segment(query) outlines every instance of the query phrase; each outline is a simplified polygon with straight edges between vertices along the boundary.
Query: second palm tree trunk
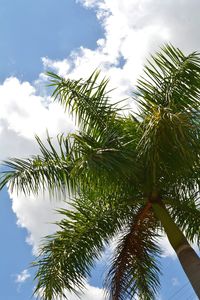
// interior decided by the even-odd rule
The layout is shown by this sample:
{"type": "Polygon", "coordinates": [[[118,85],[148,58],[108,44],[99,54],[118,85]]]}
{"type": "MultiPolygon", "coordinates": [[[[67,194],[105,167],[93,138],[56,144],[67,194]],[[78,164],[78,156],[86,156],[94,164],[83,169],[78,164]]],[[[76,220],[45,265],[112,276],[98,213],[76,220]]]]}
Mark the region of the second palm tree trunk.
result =
{"type": "Polygon", "coordinates": [[[200,259],[197,254],[194,250],[190,245],[185,237],[181,231],[172,219],[164,205],[160,203],[153,203],[152,206],[154,211],[156,215],[159,219],[167,235],[169,241],[175,251],[184,270],[195,292],[200,300],[200,259]]]}

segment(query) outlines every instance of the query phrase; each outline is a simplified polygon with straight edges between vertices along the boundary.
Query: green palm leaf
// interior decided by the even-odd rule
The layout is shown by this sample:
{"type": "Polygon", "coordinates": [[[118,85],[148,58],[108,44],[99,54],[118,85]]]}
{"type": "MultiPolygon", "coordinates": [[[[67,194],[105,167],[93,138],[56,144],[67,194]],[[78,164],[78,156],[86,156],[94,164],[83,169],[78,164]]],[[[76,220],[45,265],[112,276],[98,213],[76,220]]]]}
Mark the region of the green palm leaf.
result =
{"type": "Polygon", "coordinates": [[[89,128],[91,129],[92,127],[101,129],[101,130],[108,126],[108,125],[116,115],[119,109],[117,108],[116,104],[111,104],[109,100],[108,92],[106,90],[108,84],[108,80],[104,78],[103,81],[99,79],[100,75],[100,71],[95,71],[85,82],[83,79],[77,80],[72,80],[68,79],[66,80],[53,73],[49,72],[46,74],[51,77],[51,82],[50,86],[53,86],[55,89],[52,95],[54,99],[59,101],[64,107],[64,109],[69,111],[75,117],[78,124],[84,129],[89,128]]]}
{"type": "MultiPolygon", "coordinates": [[[[37,194],[39,190],[47,190],[54,194],[59,196],[67,191],[71,193],[76,193],[77,188],[87,188],[87,186],[99,186],[107,188],[112,188],[115,182],[119,185],[128,177],[134,177],[136,182],[139,172],[139,166],[136,162],[136,154],[134,151],[137,140],[137,135],[133,137],[125,138],[124,125],[131,126],[121,118],[115,125],[105,132],[92,133],[88,134],[80,132],[79,134],[71,134],[66,137],[62,135],[57,138],[57,142],[54,146],[51,138],[47,135],[47,146],[42,142],[39,137],[36,137],[39,148],[41,154],[28,159],[12,159],[4,162],[4,166],[8,169],[1,174],[1,188],[8,183],[12,191],[14,187],[26,194],[32,192],[37,194]]],[[[131,129],[134,133],[136,129],[132,125],[131,129]]]]}
{"type": "Polygon", "coordinates": [[[40,294],[44,300],[50,300],[57,296],[63,296],[65,293],[64,289],[74,292],[83,287],[83,282],[89,274],[95,260],[99,258],[106,244],[115,233],[115,232],[121,228],[124,222],[134,211],[124,203],[121,204],[118,198],[111,202],[109,196],[100,198],[97,194],[91,193],[85,197],[80,197],[73,205],[73,210],[58,210],[63,215],[64,219],[57,224],[60,228],[55,235],[47,237],[41,250],[40,255],[35,263],[38,268],[36,278],[38,282],[35,292],[40,294]]]}
{"type": "Polygon", "coordinates": [[[199,110],[200,94],[200,84],[199,80],[200,68],[200,61],[199,54],[195,52],[186,56],[178,49],[170,45],[166,45],[162,50],[154,56],[152,56],[152,59],[144,69],[145,76],[138,81],[138,95],[139,97],[138,102],[143,113],[148,115],[156,106],[167,107],[175,111],[189,111],[193,112],[194,109],[199,110]]]}
{"type": "Polygon", "coordinates": [[[39,137],[36,137],[39,147],[41,154],[28,159],[12,159],[5,161],[3,165],[8,169],[1,174],[1,180],[0,189],[8,183],[11,191],[16,188],[21,191],[25,194],[32,192],[37,194],[39,190],[47,190],[53,193],[56,192],[66,192],[66,185],[69,190],[74,187],[74,183],[72,178],[70,177],[70,173],[73,167],[73,163],[74,159],[71,150],[71,146],[68,139],[64,138],[62,134],[61,136],[57,138],[57,147],[53,146],[52,142],[50,137],[48,135],[47,142],[48,146],[45,146],[42,142],[39,137]]]}
{"type": "Polygon", "coordinates": [[[152,60],[144,70],[146,76],[138,81],[138,86],[137,101],[141,111],[140,117],[142,117],[141,125],[143,134],[138,146],[138,154],[145,163],[148,176],[151,174],[152,181],[148,181],[148,185],[155,186],[155,189],[160,189],[160,178],[171,178],[171,181],[177,181],[178,178],[185,178],[194,171],[194,167],[199,166],[200,140],[199,141],[200,129],[200,119],[199,115],[200,99],[200,60],[199,56],[196,52],[186,56],[179,50],[168,44],[162,51],[152,58],[152,60]]]}

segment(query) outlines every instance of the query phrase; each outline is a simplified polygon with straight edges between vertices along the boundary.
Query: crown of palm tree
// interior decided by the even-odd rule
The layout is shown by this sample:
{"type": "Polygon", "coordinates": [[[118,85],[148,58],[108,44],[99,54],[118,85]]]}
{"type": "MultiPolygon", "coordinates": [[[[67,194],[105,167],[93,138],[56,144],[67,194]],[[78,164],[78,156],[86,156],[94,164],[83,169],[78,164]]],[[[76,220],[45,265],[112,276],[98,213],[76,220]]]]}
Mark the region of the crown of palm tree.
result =
{"type": "Polygon", "coordinates": [[[144,76],[139,79],[134,99],[138,106],[139,114],[131,111],[124,113],[119,104],[111,104],[107,90],[107,79],[99,80],[99,72],[94,72],[88,80],[66,80],[52,73],[47,73],[51,78],[51,85],[54,89],[53,97],[75,118],[80,130],[72,134],[59,136],[57,146],[53,145],[50,137],[47,138],[47,146],[36,136],[41,153],[28,159],[11,159],[3,163],[9,168],[1,177],[1,188],[8,183],[11,189],[16,188],[28,196],[30,192],[38,193],[41,189],[56,193],[68,191],[73,198],[71,210],[59,210],[64,219],[58,223],[60,229],[53,235],[46,237],[35,264],[38,268],[36,274],[37,286],[35,292],[40,294],[43,300],[50,300],[65,296],[65,290],[77,292],[77,288],[83,288],[85,278],[89,275],[95,259],[99,258],[112,237],[119,236],[105,284],[109,299],[116,300],[130,299],[137,294],[142,300],[155,299],[159,286],[160,267],[158,261],[160,250],[157,240],[159,232],[163,230],[163,225],[151,207],[154,202],[162,202],[172,219],[184,233],[188,240],[199,244],[200,232],[199,190],[200,176],[200,118],[199,114],[200,96],[200,61],[199,54],[195,52],[187,56],[171,45],[166,45],[161,51],[151,58],[144,70],[144,76]]]}

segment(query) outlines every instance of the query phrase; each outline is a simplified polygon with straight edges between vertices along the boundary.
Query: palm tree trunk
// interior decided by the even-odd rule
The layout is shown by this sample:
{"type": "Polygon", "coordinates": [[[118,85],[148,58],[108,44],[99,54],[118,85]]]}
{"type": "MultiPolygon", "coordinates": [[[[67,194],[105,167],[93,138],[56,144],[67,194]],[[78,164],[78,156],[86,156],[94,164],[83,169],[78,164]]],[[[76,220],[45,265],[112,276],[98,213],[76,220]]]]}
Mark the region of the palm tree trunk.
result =
{"type": "Polygon", "coordinates": [[[181,231],[172,219],[165,207],[162,203],[152,203],[153,210],[161,222],[164,228],[167,235],[169,241],[171,245],[175,251],[182,266],[194,290],[196,294],[200,300],[200,259],[194,250],[190,245],[185,237],[181,231]]]}

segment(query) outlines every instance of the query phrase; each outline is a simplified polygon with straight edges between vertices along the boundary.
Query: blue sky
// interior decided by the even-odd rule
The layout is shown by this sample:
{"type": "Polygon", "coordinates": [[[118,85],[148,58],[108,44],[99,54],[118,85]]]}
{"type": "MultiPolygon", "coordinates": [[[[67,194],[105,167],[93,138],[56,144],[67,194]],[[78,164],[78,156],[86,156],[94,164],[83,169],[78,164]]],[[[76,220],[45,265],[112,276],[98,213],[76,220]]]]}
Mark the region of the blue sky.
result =
{"type": "MultiPolygon", "coordinates": [[[[176,2],[169,0],[165,2],[152,0],[117,0],[113,1],[105,0],[84,0],[80,1],[70,0],[0,0],[0,135],[1,150],[0,160],[12,156],[19,156],[26,157],[37,152],[34,136],[35,132],[45,139],[46,127],[53,137],[60,132],[70,130],[73,126],[70,120],[56,104],[52,104],[45,87],[46,81],[43,72],[48,69],[70,77],[76,78],[88,76],[96,67],[101,68],[103,73],[111,77],[111,86],[119,88],[114,92],[114,99],[123,98],[130,94],[147,56],[165,42],[170,41],[185,51],[200,50],[199,21],[198,15],[200,4],[197,0],[176,2]]],[[[28,268],[33,259],[41,237],[53,231],[55,227],[49,223],[54,222],[58,217],[52,209],[64,204],[48,200],[48,195],[31,196],[27,198],[16,193],[8,194],[5,189],[1,192],[0,211],[0,231],[2,238],[0,250],[0,277],[1,299],[6,300],[25,300],[30,299],[34,287],[33,278],[33,270],[28,268]]],[[[162,288],[158,300],[179,299],[185,300],[195,299],[194,293],[190,287],[185,276],[165,239],[163,242],[164,256],[161,261],[163,267],[162,288]]],[[[101,288],[105,259],[97,264],[88,285],[88,294],[82,300],[102,299],[101,288]]],[[[71,296],[70,300],[76,299],[71,296]]]]}
{"type": "Polygon", "coordinates": [[[1,7],[0,14],[0,34],[1,38],[0,49],[0,60],[1,70],[0,79],[2,80],[11,75],[28,80],[33,80],[37,78],[38,74],[42,69],[42,64],[41,57],[48,56],[52,59],[62,59],[68,55],[72,49],[76,49],[82,45],[87,47],[94,48],[96,44],[96,38],[100,36],[102,32],[100,25],[96,21],[95,13],[90,10],[84,9],[81,5],[77,5],[74,0],[59,0],[59,4],[54,0],[37,0],[33,1],[19,0],[14,1],[8,0],[0,0],[1,7]]]}

